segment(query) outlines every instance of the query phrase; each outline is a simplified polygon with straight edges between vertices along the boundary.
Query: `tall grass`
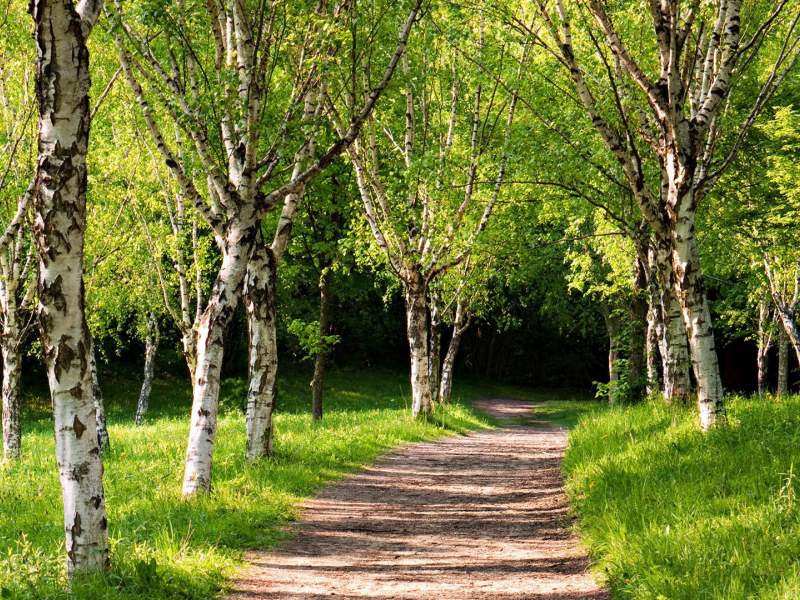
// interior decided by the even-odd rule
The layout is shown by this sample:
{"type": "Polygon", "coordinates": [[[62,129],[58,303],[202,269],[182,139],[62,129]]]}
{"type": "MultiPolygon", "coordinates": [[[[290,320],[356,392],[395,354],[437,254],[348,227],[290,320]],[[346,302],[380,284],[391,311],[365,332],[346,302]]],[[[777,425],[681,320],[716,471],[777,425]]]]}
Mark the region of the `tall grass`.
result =
{"type": "MultiPolygon", "coordinates": [[[[137,427],[132,423],[138,387],[135,381],[111,381],[105,385],[112,449],[105,457],[105,482],[110,530],[112,570],[107,576],[75,582],[69,594],[66,590],[61,499],[55,459],[52,425],[45,398],[35,396],[26,398],[27,411],[23,426],[23,457],[18,463],[0,465],[0,597],[5,598],[201,599],[215,596],[240,565],[243,550],[272,547],[284,535],[280,526],[295,518],[300,505],[323,484],[371,462],[377,455],[404,442],[420,441],[488,426],[485,420],[459,402],[438,412],[430,423],[412,419],[405,407],[408,394],[406,378],[392,373],[331,373],[327,382],[325,419],[315,424],[309,415],[310,391],[308,377],[292,376],[280,382],[279,412],[276,417],[275,458],[252,465],[243,460],[245,425],[240,409],[245,388],[239,381],[224,383],[214,462],[212,494],[191,502],[180,502],[180,488],[191,398],[187,384],[173,380],[154,383],[151,410],[143,426],[137,427]]],[[[466,388],[461,397],[478,394],[466,388]]]]}
{"type": "Polygon", "coordinates": [[[780,399],[770,397],[747,399],[735,396],[728,403],[729,424],[704,434],[697,429],[695,411],[654,401],[639,406],[603,409],[583,417],[572,433],[564,465],[568,475],[568,491],[578,512],[580,533],[596,561],[598,573],[606,580],[615,599],[649,600],[756,599],[771,600],[800,598],[800,500],[797,496],[800,473],[800,397],[780,399]]]}

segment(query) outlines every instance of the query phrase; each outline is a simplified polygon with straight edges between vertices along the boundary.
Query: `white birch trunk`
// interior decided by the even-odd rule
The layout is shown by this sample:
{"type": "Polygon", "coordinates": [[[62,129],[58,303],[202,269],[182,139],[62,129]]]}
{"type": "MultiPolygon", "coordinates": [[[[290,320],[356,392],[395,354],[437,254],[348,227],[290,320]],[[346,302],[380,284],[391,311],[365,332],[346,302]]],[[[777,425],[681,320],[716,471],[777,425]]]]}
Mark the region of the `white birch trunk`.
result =
{"type": "Polygon", "coordinates": [[[795,352],[799,365],[800,363],[800,332],[795,321],[794,315],[794,311],[787,312],[778,308],[778,313],[784,330],[788,338],[788,340],[795,352]]]}
{"type": "Polygon", "coordinates": [[[220,374],[224,350],[224,334],[228,324],[233,317],[241,292],[249,256],[251,252],[257,224],[250,220],[245,227],[239,221],[228,222],[225,238],[225,250],[221,266],[210,294],[207,306],[199,323],[197,339],[197,356],[195,377],[193,383],[193,401],[182,491],[183,498],[188,498],[210,491],[214,444],[217,426],[220,374]]]}
{"type": "Polygon", "coordinates": [[[672,258],[678,296],[691,352],[691,360],[697,382],[697,402],[701,428],[705,431],[719,421],[724,422],[725,416],[722,385],[711,319],[700,264],[695,229],[695,214],[691,189],[677,204],[678,213],[672,227],[672,258]]]}
{"type": "Polygon", "coordinates": [[[461,301],[457,303],[452,336],[442,365],[439,397],[441,404],[447,404],[451,401],[453,372],[455,361],[463,333],[468,329],[470,318],[461,301]]]}
{"type": "Polygon", "coordinates": [[[137,426],[142,424],[143,418],[148,411],[149,399],[151,393],[154,373],[154,362],[160,339],[159,327],[157,318],[152,313],[147,316],[147,330],[145,350],[145,360],[143,382],[138,401],[135,422],[137,426]]]}
{"type": "Polygon", "coordinates": [[[662,369],[665,400],[686,404],[692,393],[689,372],[689,363],[688,342],[680,306],[675,290],[675,278],[671,264],[669,242],[665,240],[658,243],[657,249],[652,256],[656,273],[654,283],[656,296],[653,301],[659,304],[663,325],[660,331],[659,348],[662,358],[662,369]]]}
{"type": "Polygon", "coordinates": [[[2,400],[2,415],[3,457],[7,460],[14,460],[20,457],[21,450],[21,405],[20,398],[22,361],[19,350],[21,334],[18,319],[18,309],[15,289],[8,288],[7,282],[1,282],[3,315],[3,329],[1,346],[3,363],[2,400]]]}
{"type": "Polygon", "coordinates": [[[440,315],[438,306],[433,306],[430,312],[429,361],[429,384],[431,392],[432,402],[439,400],[441,369],[441,348],[442,328],[440,315]]]}
{"type": "Polygon", "coordinates": [[[93,341],[90,341],[91,345],[90,356],[90,365],[92,385],[92,396],[95,409],[98,442],[103,453],[110,449],[110,440],[107,428],[106,416],[101,388],[99,383],[97,361],[93,341]]]}
{"type": "Polygon", "coordinates": [[[251,460],[273,456],[273,412],[277,395],[277,370],[278,366],[277,347],[276,313],[274,301],[276,266],[272,250],[265,247],[259,235],[248,265],[244,289],[244,298],[248,319],[249,347],[249,375],[246,420],[246,459],[251,460]]]}
{"type": "Polygon", "coordinates": [[[663,328],[663,320],[659,325],[657,322],[657,315],[652,305],[648,310],[646,340],[647,395],[649,396],[661,391],[661,387],[658,367],[659,361],[659,328],[663,328]]]}
{"type": "Polygon", "coordinates": [[[412,272],[408,281],[404,282],[407,320],[407,335],[410,347],[411,367],[412,411],[413,416],[428,416],[432,410],[429,375],[428,354],[428,337],[427,308],[425,300],[425,286],[420,275],[412,272]]]}
{"type": "Polygon", "coordinates": [[[89,91],[90,85],[87,38],[101,7],[101,2],[83,1],[80,15],[69,0],[34,0],[31,4],[37,46],[36,87],[39,109],[37,182],[33,231],[38,257],[38,310],[43,353],[46,363],[54,417],[56,454],[63,497],[68,577],[80,572],[105,570],[109,561],[102,456],[98,442],[90,365],[90,338],[84,315],[83,269],[87,173],[86,164],[90,119],[89,91]]]}

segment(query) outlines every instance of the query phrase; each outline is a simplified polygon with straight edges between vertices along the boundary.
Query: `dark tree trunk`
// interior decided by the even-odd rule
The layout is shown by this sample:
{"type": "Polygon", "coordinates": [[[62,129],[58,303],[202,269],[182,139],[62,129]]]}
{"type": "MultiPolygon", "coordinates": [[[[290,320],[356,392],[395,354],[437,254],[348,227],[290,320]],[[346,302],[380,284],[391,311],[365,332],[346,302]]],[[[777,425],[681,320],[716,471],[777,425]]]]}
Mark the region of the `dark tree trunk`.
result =
{"type": "MultiPolygon", "coordinates": [[[[315,421],[321,419],[323,415],[323,386],[328,352],[325,348],[324,350],[316,353],[314,365],[314,375],[312,393],[312,417],[315,421]]],[[[333,276],[330,264],[324,271],[320,279],[320,301],[319,332],[320,338],[329,335],[330,331],[330,289],[333,276]]]]}

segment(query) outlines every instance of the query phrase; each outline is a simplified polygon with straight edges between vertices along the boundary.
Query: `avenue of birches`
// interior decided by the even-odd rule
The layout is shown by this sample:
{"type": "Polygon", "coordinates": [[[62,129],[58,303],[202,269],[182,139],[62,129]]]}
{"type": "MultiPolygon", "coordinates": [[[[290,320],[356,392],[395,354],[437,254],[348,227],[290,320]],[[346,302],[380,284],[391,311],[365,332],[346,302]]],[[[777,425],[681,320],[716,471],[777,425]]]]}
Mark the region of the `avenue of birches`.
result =
{"type": "Polygon", "coordinates": [[[2,314],[2,433],[4,461],[12,465],[31,451],[22,427],[28,366],[48,383],[63,504],[63,557],[69,579],[111,567],[103,457],[116,442],[106,429],[103,369],[118,363],[121,347],[143,381],[133,420],[146,423],[160,353],[177,356],[171,376],[191,387],[181,492],[184,503],[197,503],[214,490],[221,388],[230,347],[241,342],[246,384],[238,389],[246,416],[238,451],[250,462],[270,461],[282,434],[272,421],[287,347],[305,363],[309,411],[323,421],[323,379],[338,348],[372,337],[390,313],[407,338],[401,361],[410,377],[409,414],[425,421],[447,406],[475,330],[513,331],[526,311],[538,312],[549,333],[601,349],[603,364],[596,393],[613,403],[638,402],[651,395],[695,407],[698,432],[728,427],[719,348],[722,340],[740,340],[757,349],[758,392],[786,393],[800,338],[796,315],[800,289],[800,9],[794,0],[297,0],[5,0],[0,3],[0,310],[2,314]],[[337,325],[338,314],[366,305],[346,329],[337,325]],[[404,307],[386,314],[383,303],[404,307]]]}

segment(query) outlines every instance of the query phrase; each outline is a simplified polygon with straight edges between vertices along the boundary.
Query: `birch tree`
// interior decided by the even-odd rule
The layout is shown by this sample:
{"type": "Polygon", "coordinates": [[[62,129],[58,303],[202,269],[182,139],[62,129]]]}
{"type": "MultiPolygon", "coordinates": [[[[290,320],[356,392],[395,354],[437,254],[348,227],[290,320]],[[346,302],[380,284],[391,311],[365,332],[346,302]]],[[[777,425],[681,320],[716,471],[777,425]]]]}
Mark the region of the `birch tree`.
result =
{"type": "MultiPolygon", "coordinates": [[[[192,414],[183,487],[184,498],[210,490],[224,332],[243,293],[248,305],[251,364],[246,453],[250,459],[271,453],[271,417],[273,394],[265,377],[274,363],[271,319],[275,313],[269,301],[272,268],[260,225],[262,218],[282,203],[283,224],[279,224],[277,254],[281,254],[304,186],[331,163],[352,143],[392,76],[420,10],[420,2],[412,3],[382,77],[375,83],[340,137],[319,156],[315,153],[317,102],[332,60],[331,34],[321,34],[317,22],[335,26],[359,14],[356,4],[349,15],[343,5],[310,7],[268,2],[252,8],[241,3],[208,2],[205,8],[180,2],[164,11],[158,24],[151,21],[149,14],[126,14],[121,4],[116,4],[120,30],[117,42],[121,64],[156,148],[186,198],[211,228],[223,259],[197,329],[197,340],[192,414]],[[190,163],[165,136],[161,110],[177,123],[195,162],[190,163]],[[212,40],[214,56],[203,61],[195,40],[212,40]],[[202,166],[202,186],[191,166],[202,166]]],[[[366,41],[360,31],[351,30],[356,46],[366,41]]]]}
{"type": "Polygon", "coordinates": [[[90,337],[84,314],[83,261],[87,179],[86,158],[91,118],[89,99],[89,55],[86,45],[103,4],[98,0],[82,0],[76,7],[71,0],[34,0],[31,5],[38,56],[36,63],[36,94],[39,111],[38,130],[38,158],[35,178],[33,235],[38,255],[38,311],[43,351],[46,362],[55,422],[56,452],[63,497],[66,540],[67,574],[105,570],[109,561],[102,458],[98,442],[89,363],[90,337]]]}
{"type": "MultiPolygon", "coordinates": [[[[0,124],[0,196],[3,208],[4,231],[0,241],[0,312],[3,326],[0,347],[3,362],[2,411],[3,456],[7,461],[19,458],[21,450],[21,414],[20,389],[22,370],[21,347],[32,324],[36,284],[36,263],[30,236],[29,214],[33,189],[29,184],[33,180],[35,129],[35,100],[33,86],[33,52],[26,52],[26,45],[21,44],[22,31],[7,26],[4,39],[0,46],[0,124]]],[[[14,14],[17,19],[22,20],[22,16],[14,14]]]]}
{"type": "Polygon", "coordinates": [[[618,162],[628,189],[656,235],[660,252],[669,256],[687,335],[696,379],[700,425],[705,430],[724,417],[723,393],[710,314],[700,267],[695,225],[697,207],[732,162],[747,133],[780,83],[784,80],[796,62],[800,41],[796,26],[799,14],[786,3],[750,2],[742,20],[742,0],[721,0],[709,6],[675,0],[651,1],[647,8],[656,39],[636,45],[618,23],[631,15],[610,9],[600,0],[590,0],[585,7],[559,0],[553,8],[538,0],[536,5],[549,38],[540,37],[535,29],[527,32],[552,52],[568,72],[577,98],[601,139],[618,162]],[[748,68],[766,47],[773,65],[742,118],[734,120],[724,110],[736,85],[749,74],[748,68]],[[611,102],[598,102],[598,84],[611,102]]]}
{"type": "MultiPolygon", "coordinates": [[[[402,56],[402,72],[393,105],[370,118],[358,140],[349,148],[348,155],[353,165],[368,227],[379,255],[403,288],[411,364],[412,414],[425,416],[431,412],[427,292],[434,279],[463,262],[486,227],[499,197],[506,171],[507,153],[517,99],[513,93],[505,98],[498,85],[465,75],[455,53],[445,51],[427,36],[402,56]]],[[[476,34],[477,47],[484,48],[484,22],[481,16],[476,34]]],[[[369,71],[365,64],[362,70],[362,86],[369,82],[369,71]]],[[[356,98],[349,96],[347,102],[351,107],[356,98]]]]}

